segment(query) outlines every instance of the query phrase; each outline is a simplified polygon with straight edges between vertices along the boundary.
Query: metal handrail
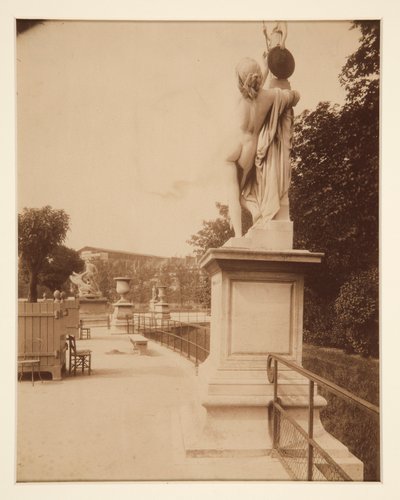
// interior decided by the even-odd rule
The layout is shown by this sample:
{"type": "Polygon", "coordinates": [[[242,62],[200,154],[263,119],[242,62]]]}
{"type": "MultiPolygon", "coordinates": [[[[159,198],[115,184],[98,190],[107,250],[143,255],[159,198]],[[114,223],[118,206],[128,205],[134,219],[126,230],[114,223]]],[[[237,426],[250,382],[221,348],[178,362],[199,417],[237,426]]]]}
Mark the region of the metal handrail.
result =
{"type": "Polygon", "coordinates": [[[267,373],[269,382],[274,384],[273,397],[273,449],[277,451],[278,455],[283,461],[283,458],[279,451],[280,445],[279,446],[280,435],[278,418],[278,414],[285,418],[299,434],[301,434],[307,443],[307,481],[313,481],[314,457],[314,449],[318,452],[341,479],[347,481],[352,479],[349,476],[319,445],[313,438],[314,426],[314,392],[315,384],[340,397],[345,400],[350,401],[360,408],[367,411],[379,420],[379,408],[371,403],[355,395],[334,383],[322,377],[279,355],[274,354],[270,354],[267,359],[267,373]],[[309,386],[308,409],[308,431],[306,432],[289,414],[282,406],[278,394],[278,363],[281,363],[296,372],[308,379],[309,386]]]}
{"type": "MultiPolygon", "coordinates": [[[[204,354],[208,355],[210,352],[207,348],[187,338],[186,339],[179,335],[166,330],[164,328],[157,325],[155,318],[134,313],[131,317],[127,316],[126,318],[127,322],[127,332],[129,332],[130,325],[134,326],[136,316],[138,319],[138,329],[139,331],[142,321],[146,329],[146,322],[148,323],[148,327],[155,333],[161,334],[161,345],[162,343],[163,335],[167,335],[168,339],[166,344],[169,348],[169,338],[173,338],[180,341],[180,354],[182,355],[187,354],[188,359],[194,358],[195,364],[197,368],[199,361],[198,353],[199,349],[204,354]],[[190,345],[195,349],[195,356],[190,355],[190,345]],[[187,344],[187,353],[183,353],[183,344],[187,344]]],[[[205,329],[194,324],[186,322],[182,322],[173,319],[163,320],[169,327],[172,322],[172,328],[180,328],[189,326],[195,328],[195,330],[205,330],[205,329]]],[[[175,341],[174,343],[174,352],[175,350],[175,341]]],[[[197,338],[197,331],[196,333],[196,340],[197,338]]]]}
{"type": "Polygon", "coordinates": [[[322,387],[323,387],[334,394],[355,404],[364,410],[368,411],[376,417],[379,418],[379,414],[380,412],[379,407],[353,394],[349,391],[326,379],[306,369],[292,361],[275,354],[269,354],[267,362],[267,367],[268,379],[270,383],[274,383],[274,374],[271,368],[271,363],[273,359],[287,366],[298,373],[322,387]]]}

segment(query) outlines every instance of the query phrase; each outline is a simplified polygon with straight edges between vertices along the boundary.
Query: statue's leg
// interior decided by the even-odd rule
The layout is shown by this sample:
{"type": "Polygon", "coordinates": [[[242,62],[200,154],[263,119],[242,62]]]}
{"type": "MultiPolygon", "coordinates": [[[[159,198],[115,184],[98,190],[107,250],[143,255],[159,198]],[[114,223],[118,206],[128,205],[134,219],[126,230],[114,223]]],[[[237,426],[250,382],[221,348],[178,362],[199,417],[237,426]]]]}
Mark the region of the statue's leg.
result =
{"type": "Polygon", "coordinates": [[[240,201],[240,192],[238,175],[237,168],[236,164],[232,162],[225,162],[225,177],[227,189],[228,201],[229,214],[234,231],[236,237],[241,237],[242,235],[241,206],[240,201]]]}

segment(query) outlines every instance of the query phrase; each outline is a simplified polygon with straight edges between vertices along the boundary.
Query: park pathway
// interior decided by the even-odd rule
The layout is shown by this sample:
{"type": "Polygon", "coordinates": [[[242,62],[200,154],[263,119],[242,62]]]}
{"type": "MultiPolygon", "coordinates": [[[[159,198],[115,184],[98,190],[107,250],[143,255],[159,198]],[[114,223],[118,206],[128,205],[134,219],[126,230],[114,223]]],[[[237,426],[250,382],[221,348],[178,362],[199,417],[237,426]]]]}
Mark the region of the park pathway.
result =
{"type": "Polygon", "coordinates": [[[180,416],[185,407],[196,403],[197,389],[195,369],[191,362],[149,340],[148,355],[135,354],[126,335],[109,335],[105,327],[92,330],[92,339],[78,341],[78,348],[90,348],[92,352],[92,376],[80,375],[65,378],[61,381],[37,381],[33,386],[27,379],[18,384],[17,446],[17,482],[73,481],[226,480],[287,480],[288,476],[278,460],[271,457],[211,458],[186,458],[184,450],[180,416]]]}

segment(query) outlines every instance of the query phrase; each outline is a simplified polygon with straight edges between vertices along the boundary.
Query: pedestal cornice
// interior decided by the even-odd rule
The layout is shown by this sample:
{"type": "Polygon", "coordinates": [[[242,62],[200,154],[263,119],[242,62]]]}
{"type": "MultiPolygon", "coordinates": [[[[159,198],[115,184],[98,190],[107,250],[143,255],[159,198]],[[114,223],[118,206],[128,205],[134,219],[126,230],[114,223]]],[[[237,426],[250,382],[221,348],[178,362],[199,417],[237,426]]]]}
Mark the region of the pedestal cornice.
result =
{"type": "Polygon", "coordinates": [[[321,263],[324,253],[316,252],[312,252],[305,250],[287,250],[272,251],[260,249],[256,249],[220,247],[215,249],[209,249],[201,259],[199,263],[200,267],[206,269],[211,275],[221,270],[231,271],[240,270],[268,270],[268,267],[277,271],[282,263],[286,272],[288,270],[305,272],[310,265],[321,263]]]}

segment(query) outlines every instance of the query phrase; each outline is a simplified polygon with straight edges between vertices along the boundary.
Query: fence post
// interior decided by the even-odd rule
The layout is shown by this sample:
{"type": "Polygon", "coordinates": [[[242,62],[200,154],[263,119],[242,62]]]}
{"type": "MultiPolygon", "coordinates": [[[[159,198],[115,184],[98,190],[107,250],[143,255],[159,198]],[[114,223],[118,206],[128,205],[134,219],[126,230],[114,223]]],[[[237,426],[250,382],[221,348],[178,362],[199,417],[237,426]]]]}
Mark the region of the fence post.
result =
{"type": "MultiPolygon", "coordinates": [[[[308,431],[308,435],[309,439],[313,438],[314,414],[314,381],[310,380],[309,383],[309,412],[308,431]]],[[[313,481],[313,446],[309,440],[308,446],[308,456],[307,479],[309,481],[313,481]]]]}
{"type": "Polygon", "coordinates": [[[197,328],[195,331],[195,363],[197,367],[198,363],[198,351],[197,340],[198,342],[197,333],[197,328]]]}
{"type": "Polygon", "coordinates": [[[273,407],[273,449],[277,449],[278,445],[278,424],[276,404],[278,399],[277,395],[278,377],[278,363],[276,359],[274,361],[274,384],[273,407]]]}

